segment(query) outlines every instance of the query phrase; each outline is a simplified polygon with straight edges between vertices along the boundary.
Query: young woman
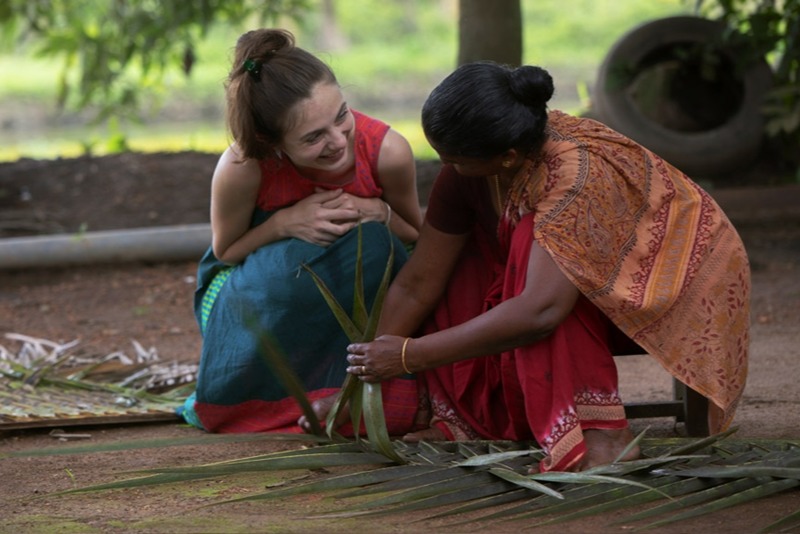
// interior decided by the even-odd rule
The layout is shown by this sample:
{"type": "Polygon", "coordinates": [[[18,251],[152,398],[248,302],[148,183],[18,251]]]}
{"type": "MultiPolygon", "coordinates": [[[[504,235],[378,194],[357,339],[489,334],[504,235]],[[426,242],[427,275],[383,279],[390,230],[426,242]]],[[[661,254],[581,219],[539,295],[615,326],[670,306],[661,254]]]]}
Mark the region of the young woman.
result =
{"type": "MultiPolygon", "coordinates": [[[[548,72],[532,65],[513,69],[484,61],[459,67],[432,92],[422,110],[423,129],[445,164],[433,187],[424,224],[415,251],[390,287],[376,341],[349,345],[349,372],[367,381],[387,380],[409,372],[420,373],[434,411],[430,429],[406,439],[535,439],[549,455],[535,470],[580,470],[615,460],[632,440],[618,392],[614,355],[617,340],[637,343],[680,380],[710,399],[709,426],[714,433],[729,425],[744,388],[747,371],[750,275],[747,256],[738,234],[714,200],[684,174],[642,146],[597,122],[546,109],[554,87],[548,72]]],[[[635,446],[626,455],[627,460],[638,456],[635,446]]]]}
{"type": "MultiPolygon", "coordinates": [[[[365,294],[371,304],[393,247],[395,272],[408,258],[403,244],[415,243],[422,219],[418,202],[414,159],[407,140],[384,123],[349,108],[332,70],[312,54],[295,46],[293,36],[284,30],[260,29],[240,36],[226,87],[228,125],[234,142],[222,155],[213,175],[211,197],[212,245],[200,264],[195,310],[204,340],[196,390],[181,410],[187,421],[211,432],[302,431],[296,423],[302,412],[265,361],[263,338],[273,339],[302,381],[311,400],[330,398],[345,379],[347,338],[304,265],[321,277],[343,307],[352,307],[359,230],[361,224],[365,294]]],[[[410,430],[418,401],[414,380],[397,379],[384,388],[388,424],[394,433],[410,430]]]]}

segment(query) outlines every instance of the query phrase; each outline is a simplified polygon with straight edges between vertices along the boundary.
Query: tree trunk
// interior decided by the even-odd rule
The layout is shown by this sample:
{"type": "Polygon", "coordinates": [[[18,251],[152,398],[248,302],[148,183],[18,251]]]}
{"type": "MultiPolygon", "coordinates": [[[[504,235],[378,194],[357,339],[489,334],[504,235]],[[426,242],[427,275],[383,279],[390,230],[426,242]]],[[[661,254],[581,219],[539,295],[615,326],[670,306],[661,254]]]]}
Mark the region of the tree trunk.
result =
{"type": "Polygon", "coordinates": [[[459,0],[459,34],[458,65],[479,60],[489,60],[518,67],[522,62],[522,23],[521,0],[459,0]]]}
{"type": "Polygon", "coordinates": [[[329,52],[346,50],[348,47],[348,41],[346,37],[340,30],[336,13],[335,0],[322,0],[322,26],[317,38],[317,46],[329,52]]]}

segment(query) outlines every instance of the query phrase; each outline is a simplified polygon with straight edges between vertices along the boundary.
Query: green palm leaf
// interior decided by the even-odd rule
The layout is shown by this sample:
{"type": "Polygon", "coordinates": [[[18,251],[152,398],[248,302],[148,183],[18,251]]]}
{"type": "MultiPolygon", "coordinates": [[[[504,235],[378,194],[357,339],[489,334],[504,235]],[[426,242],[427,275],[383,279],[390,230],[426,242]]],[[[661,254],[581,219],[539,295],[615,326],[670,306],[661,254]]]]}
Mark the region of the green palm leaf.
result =
{"type": "Polygon", "coordinates": [[[760,531],[764,533],[779,531],[788,532],[797,530],[800,525],[800,509],[795,512],[769,525],[760,531]]]}
{"type": "Polygon", "coordinates": [[[374,339],[380,317],[380,313],[382,309],[384,300],[390,284],[395,255],[394,250],[394,244],[390,237],[390,245],[388,258],[380,284],[374,299],[372,311],[365,326],[364,336],[363,340],[370,340],[374,339]]]}
{"type": "Polygon", "coordinates": [[[669,497],[655,488],[634,480],[626,478],[601,475],[588,474],[579,472],[575,473],[571,472],[546,472],[529,475],[529,478],[536,481],[561,483],[582,484],[596,484],[600,483],[636,486],[643,489],[660,493],[665,497],[669,497]]]}
{"type": "Polygon", "coordinates": [[[517,458],[523,456],[529,456],[534,452],[538,452],[540,451],[522,450],[517,451],[511,451],[487,454],[483,455],[475,455],[457,463],[456,466],[467,467],[484,466],[502,462],[509,459],[517,458]]]}
{"type": "Polygon", "coordinates": [[[326,418],[326,431],[329,437],[332,436],[336,426],[335,423],[348,405],[350,406],[350,414],[355,436],[360,436],[361,408],[361,402],[359,396],[361,392],[361,383],[357,378],[348,373],[338,394],[326,418]]]}
{"type": "MultiPolygon", "coordinates": [[[[366,326],[369,314],[367,309],[364,291],[363,278],[363,238],[362,240],[363,233],[362,226],[359,224],[357,228],[358,235],[357,246],[357,260],[355,268],[354,294],[353,311],[353,322],[363,334],[366,326]]],[[[355,339],[350,340],[355,342],[355,339]]]]}
{"type": "MultiPolygon", "coordinates": [[[[345,408],[349,403],[351,420],[353,424],[355,436],[359,437],[362,412],[367,434],[374,449],[396,462],[401,463],[406,462],[395,449],[388,435],[383,409],[380,384],[365,384],[348,374],[326,419],[327,434],[331,437],[338,419],[345,408]]],[[[383,276],[377,291],[371,312],[367,315],[363,284],[362,228],[359,224],[357,250],[353,312],[353,319],[349,316],[322,279],[306,264],[301,265],[310,275],[351,342],[368,341],[373,339],[377,326],[383,301],[389,285],[394,259],[394,245],[389,233],[390,250],[383,276]]]]}
{"type": "MultiPolygon", "coordinates": [[[[72,490],[65,493],[188,482],[199,479],[262,471],[328,468],[338,466],[361,466],[361,471],[309,482],[299,478],[267,492],[217,503],[268,500],[315,492],[336,491],[338,499],[360,499],[332,513],[318,515],[332,521],[338,518],[432,510],[431,518],[454,517],[470,511],[487,511],[482,517],[468,519],[470,523],[493,520],[524,521],[537,517],[536,525],[563,523],[668,499],[672,500],[618,521],[627,524],[662,518],[641,528],[666,525],[800,487],[795,465],[800,464],[800,448],[790,442],[771,440],[642,440],[640,446],[646,458],[633,462],[631,470],[617,470],[617,464],[595,468],[591,472],[526,474],[532,456],[540,453],[526,443],[492,442],[392,443],[408,465],[400,465],[382,453],[352,441],[202,465],[140,472],[139,478],[72,490]],[[698,441],[705,441],[706,447],[697,447],[698,441]],[[675,452],[704,453],[671,455],[675,452]],[[603,475],[603,468],[616,476],[603,475]]],[[[767,532],[795,526],[800,520],[800,509],[766,527],[767,532]]]]}
{"type": "Polygon", "coordinates": [[[394,447],[388,433],[383,408],[381,387],[381,383],[365,383],[363,386],[363,403],[365,427],[370,440],[374,442],[374,449],[380,452],[396,462],[401,464],[406,462],[394,447]]]}
{"type": "Polygon", "coordinates": [[[541,483],[530,477],[522,475],[514,471],[507,469],[492,468],[488,471],[496,476],[520,487],[536,491],[558,499],[565,499],[562,494],[546,485],[541,483]]]}
{"type": "Polygon", "coordinates": [[[322,279],[306,264],[302,264],[302,268],[308,272],[317,286],[326,302],[348,338],[352,341],[359,341],[363,332],[348,315],[346,311],[338,301],[322,279]]]}
{"type": "Polygon", "coordinates": [[[409,477],[413,475],[431,472],[427,467],[419,465],[393,465],[391,466],[368,471],[342,475],[299,485],[274,489],[264,493],[233,499],[224,502],[256,501],[261,500],[273,500],[297,495],[334,490],[344,490],[366,486],[372,488],[377,484],[388,481],[392,481],[409,477]]]}
{"type": "Polygon", "coordinates": [[[705,505],[647,525],[647,528],[667,525],[680,521],[704,515],[740,504],[745,503],[790,489],[800,486],[800,481],[792,479],[783,479],[770,481],[765,480],[756,486],[734,494],[717,499],[705,505]]]}
{"type": "Polygon", "coordinates": [[[623,520],[618,521],[615,523],[626,523],[639,521],[678,510],[684,509],[690,506],[706,502],[747,489],[759,484],[759,482],[751,479],[739,479],[720,485],[694,492],[684,497],[652,508],[627,517],[623,520]]]}

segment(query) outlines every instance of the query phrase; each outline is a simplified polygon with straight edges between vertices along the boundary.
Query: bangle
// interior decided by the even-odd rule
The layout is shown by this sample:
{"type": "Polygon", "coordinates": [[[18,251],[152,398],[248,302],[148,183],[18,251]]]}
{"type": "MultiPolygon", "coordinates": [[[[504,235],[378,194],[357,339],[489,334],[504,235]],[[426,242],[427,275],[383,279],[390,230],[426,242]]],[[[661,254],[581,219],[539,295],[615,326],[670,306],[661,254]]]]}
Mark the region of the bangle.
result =
{"type": "Polygon", "coordinates": [[[406,374],[413,374],[408,368],[406,362],[406,349],[409,341],[412,338],[408,337],[404,341],[402,346],[401,355],[401,360],[402,366],[406,374]]]}
{"type": "Polygon", "coordinates": [[[385,222],[384,224],[388,227],[390,224],[391,219],[392,215],[392,209],[389,203],[384,201],[384,203],[387,209],[387,213],[385,222]]]}

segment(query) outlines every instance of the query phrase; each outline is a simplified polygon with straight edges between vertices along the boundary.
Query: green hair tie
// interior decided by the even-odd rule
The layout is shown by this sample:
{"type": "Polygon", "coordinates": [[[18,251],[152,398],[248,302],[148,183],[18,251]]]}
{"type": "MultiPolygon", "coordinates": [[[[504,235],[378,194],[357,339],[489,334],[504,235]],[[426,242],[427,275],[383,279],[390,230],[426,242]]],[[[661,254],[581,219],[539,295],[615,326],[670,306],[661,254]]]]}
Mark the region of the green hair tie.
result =
{"type": "Polygon", "coordinates": [[[246,59],[243,64],[244,69],[255,79],[260,79],[260,75],[261,71],[262,63],[257,61],[253,59],[246,59]]]}

